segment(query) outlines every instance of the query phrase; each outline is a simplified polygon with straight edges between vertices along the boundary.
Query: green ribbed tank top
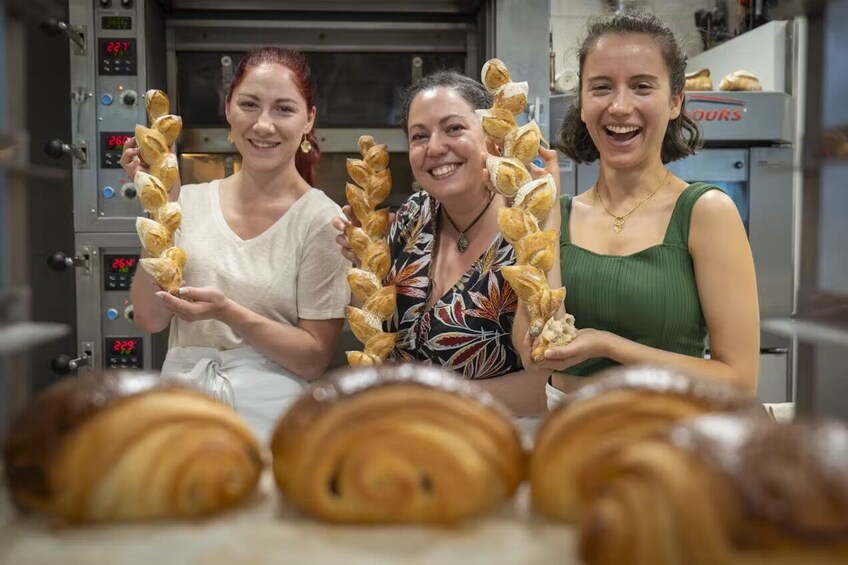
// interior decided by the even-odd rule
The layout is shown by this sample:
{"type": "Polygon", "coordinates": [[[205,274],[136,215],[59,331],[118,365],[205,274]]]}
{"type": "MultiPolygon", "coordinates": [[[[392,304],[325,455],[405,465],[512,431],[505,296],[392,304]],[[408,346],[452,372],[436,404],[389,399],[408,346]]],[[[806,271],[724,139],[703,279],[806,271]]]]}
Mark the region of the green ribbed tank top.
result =
{"type": "MultiPolygon", "coordinates": [[[[567,312],[574,315],[577,328],[591,328],[608,331],[633,341],[656,348],[701,358],[706,352],[707,330],[700,303],[688,241],[691,215],[694,204],[701,195],[718,187],[701,183],[693,183],[680,194],[673,210],[663,242],[630,255],[620,256],[598,254],[572,244],[570,239],[569,224],[571,197],[564,194],[561,199],[562,225],[560,244],[562,280],[567,292],[565,303],[567,312]]],[[[563,371],[570,375],[587,376],[618,363],[608,358],[593,358],[563,371]]]]}

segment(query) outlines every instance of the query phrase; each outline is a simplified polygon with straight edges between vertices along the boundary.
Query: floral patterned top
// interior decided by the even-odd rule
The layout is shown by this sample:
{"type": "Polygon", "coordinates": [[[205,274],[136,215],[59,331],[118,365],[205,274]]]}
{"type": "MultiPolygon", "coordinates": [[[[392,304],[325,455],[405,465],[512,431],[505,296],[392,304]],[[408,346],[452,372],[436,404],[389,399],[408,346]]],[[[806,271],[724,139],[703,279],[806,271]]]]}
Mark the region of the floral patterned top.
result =
{"type": "Polygon", "coordinates": [[[424,312],[430,288],[430,269],[434,244],[434,213],[438,219],[439,204],[422,191],[412,195],[399,209],[389,235],[392,267],[384,281],[385,285],[397,285],[397,307],[394,317],[388,321],[388,331],[400,333],[398,343],[392,354],[393,361],[429,361],[462,374],[467,379],[481,379],[499,376],[522,369],[520,356],[511,343],[511,330],[518,302],[516,294],[500,273],[500,267],[515,264],[515,251],[499,234],[490,247],[446,294],[438,299],[430,310],[424,312]]]}

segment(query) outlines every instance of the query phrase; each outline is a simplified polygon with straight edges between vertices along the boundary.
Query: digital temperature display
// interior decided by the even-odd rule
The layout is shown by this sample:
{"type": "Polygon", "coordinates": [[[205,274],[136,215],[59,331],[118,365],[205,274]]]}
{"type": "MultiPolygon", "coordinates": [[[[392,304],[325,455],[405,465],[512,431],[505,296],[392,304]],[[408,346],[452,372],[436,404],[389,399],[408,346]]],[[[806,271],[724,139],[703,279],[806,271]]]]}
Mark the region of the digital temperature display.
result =
{"type": "Polygon", "coordinates": [[[104,75],[136,75],[136,43],[134,38],[99,38],[98,41],[98,66],[99,74],[104,75]]]}
{"type": "Polygon", "coordinates": [[[101,21],[101,27],[105,30],[132,30],[132,18],[128,16],[102,16],[101,21]]]}
{"type": "Polygon", "coordinates": [[[136,338],[131,339],[120,339],[112,340],[110,352],[110,355],[115,356],[120,356],[125,357],[134,356],[140,347],[140,340],[136,338]]]}
{"type": "Polygon", "coordinates": [[[138,262],[139,256],[135,255],[131,255],[127,256],[108,256],[107,259],[109,263],[109,272],[117,274],[132,274],[138,262]]]}
{"type": "Polygon", "coordinates": [[[106,40],[102,42],[101,47],[103,49],[102,54],[108,57],[130,57],[132,53],[132,43],[128,40],[106,40]]]}
{"type": "Polygon", "coordinates": [[[123,152],[124,145],[130,136],[126,134],[111,134],[106,137],[105,149],[113,151],[123,152]]]}

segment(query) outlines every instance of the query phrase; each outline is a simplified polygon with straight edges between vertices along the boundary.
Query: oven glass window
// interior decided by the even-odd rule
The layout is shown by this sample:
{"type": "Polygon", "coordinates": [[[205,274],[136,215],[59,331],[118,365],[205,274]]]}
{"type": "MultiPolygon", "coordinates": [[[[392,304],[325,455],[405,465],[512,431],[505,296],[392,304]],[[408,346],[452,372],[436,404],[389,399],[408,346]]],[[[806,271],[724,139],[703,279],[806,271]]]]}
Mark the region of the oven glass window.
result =
{"type": "MultiPolygon", "coordinates": [[[[375,128],[398,127],[401,114],[401,92],[412,83],[414,64],[420,60],[420,72],[425,75],[439,69],[465,70],[465,53],[338,53],[308,52],[307,56],[316,82],[317,128],[375,128]]],[[[224,108],[226,77],[234,71],[244,53],[210,53],[178,52],[178,112],[183,119],[184,127],[205,128],[226,127],[224,108]],[[228,57],[232,63],[229,68],[221,64],[228,57]]]]}

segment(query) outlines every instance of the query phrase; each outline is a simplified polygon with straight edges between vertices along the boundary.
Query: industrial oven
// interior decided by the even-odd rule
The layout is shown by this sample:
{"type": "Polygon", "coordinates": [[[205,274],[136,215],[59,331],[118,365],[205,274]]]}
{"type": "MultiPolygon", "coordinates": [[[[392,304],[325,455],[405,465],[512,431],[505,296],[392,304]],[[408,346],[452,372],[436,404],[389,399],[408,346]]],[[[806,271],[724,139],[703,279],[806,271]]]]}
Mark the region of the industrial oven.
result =
{"type": "MultiPolygon", "coordinates": [[[[138,123],[147,123],[143,95],[150,88],[164,89],[171,96],[171,112],[181,115],[185,127],[176,147],[183,184],[229,176],[239,168],[239,155],[228,141],[223,100],[236,65],[247,50],[254,46],[279,45],[304,51],[316,77],[317,122],[316,131],[323,155],[317,170],[317,186],[343,205],[347,158],[357,154],[357,137],[367,132],[389,146],[394,187],[390,205],[397,205],[413,190],[405,137],[400,128],[400,91],[424,74],[440,68],[454,68],[476,77],[485,58],[498,55],[530,82],[531,99],[527,114],[518,120],[536,119],[547,134],[548,98],[547,42],[549,23],[549,0],[532,0],[525,4],[477,0],[428,0],[397,3],[326,0],[316,2],[155,0],[69,0],[68,22],[51,22],[55,32],[64,32],[70,40],[70,94],[71,140],[51,140],[44,149],[53,156],[73,160],[74,241],[48,259],[50,268],[75,270],[76,319],[68,322],[75,328],[77,349],[54,358],[53,369],[58,372],[116,367],[158,368],[167,349],[167,332],[151,336],[134,326],[128,288],[141,251],[133,224],[142,211],[135,188],[118,164],[123,145],[138,123]]],[[[355,344],[348,330],[342,336],[337,363],[345,358],[341,350],[355,344]]]]}
{"type": "MultiPolygon", "coordinates": [[[[791,95],[781,92],[705,92],[686,94],[686,112],[701,125],[706,147],[699,153],[668,165],[672,173],[689,182],[703,181],[720,186],[735,201],[747,231],[755,263],[761,318],[788,317],[794,312],[795,278],[794,174],[796,167],[792,142],[794,135],[794,105],[791,95]]],[[[763,402],[782,402],[792,399],[792,382],[791,341],[763,330],[761,338],[760,373],[758,396],[763,402]]],[[[599,162],[576,165],[566,159],[561,161],[563,190],[577,195],[592,187],[598,178],[599,162]]],[[[552,97],[551,123],[559,124],[573,100],[573,96],[552,97]]]]}

